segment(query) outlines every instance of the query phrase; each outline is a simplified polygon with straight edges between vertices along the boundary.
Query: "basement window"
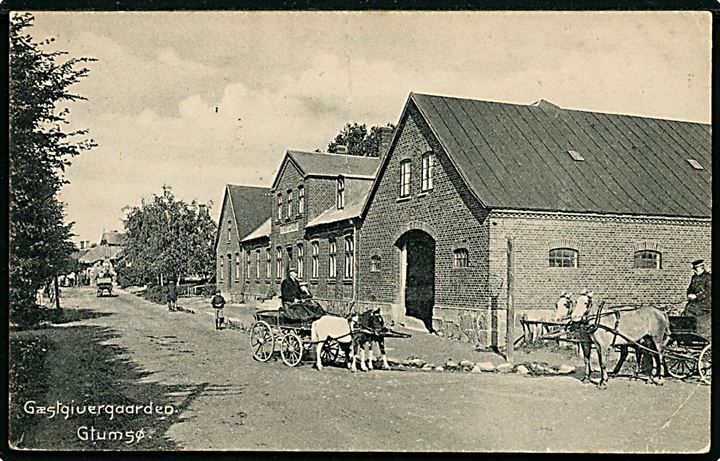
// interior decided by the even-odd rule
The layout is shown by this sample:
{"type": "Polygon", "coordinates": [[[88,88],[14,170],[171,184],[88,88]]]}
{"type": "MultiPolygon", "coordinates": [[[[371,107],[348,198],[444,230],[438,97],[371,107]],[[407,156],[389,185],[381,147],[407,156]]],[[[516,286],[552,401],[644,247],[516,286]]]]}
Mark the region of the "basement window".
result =
{"type": "Polygon", "coordinates": [[[568,153],[574,161],[583,161],[585,160],[583,156],[578,152],[574,150],[567,150],[568,153]]]}
{"type": "Polygon", "coordinates": [[[697,160],[693,159],[687,159],[687,161],[694,169],[698,170],[702,170],[704,169],[703,167],[697,160]]]}

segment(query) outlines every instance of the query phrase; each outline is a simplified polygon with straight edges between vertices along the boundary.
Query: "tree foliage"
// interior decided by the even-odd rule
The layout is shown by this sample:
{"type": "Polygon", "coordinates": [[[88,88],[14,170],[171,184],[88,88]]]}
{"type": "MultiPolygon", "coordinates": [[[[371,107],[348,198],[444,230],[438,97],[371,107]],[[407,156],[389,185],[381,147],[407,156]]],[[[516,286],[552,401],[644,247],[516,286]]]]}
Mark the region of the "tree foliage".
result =
{"type": "MultiPolygon", "coordinates": [[[[348,150],[347,154],[351,155],[373,157],[378,157],[381,137],[381,126],[372,126],[369,132],[365,124],[352,123],[354,124],[347,123],[345,126],[328,145],[328,152],[334,153],[337,151],[337,147],[342,145],[346,146],[348,150]]],[[[394,129],[395,125],[390,123],[386,126],[394,129]]]]}
{"type": "Polygon", "coordinates": [[[126,284],[164,283],[170,279],[179,281],[188,276],[201,276],[205,278],[214,271],[214,242],[217,226],[207,213],[212,203],[202,204],[195,201],[188,203],[176,199],[169,186],[164,186],[161,195],[154,195],[151,201],[142,200],[140,206],[126,207],[127,215],[124,221],[124,226],[127,233],[127,242],[124,251],[124,261],[117,269],[120,282],[126,284]]]}
{"type": "Polygon", "coordinates": [[[87,58],[66,58],[67,52],[44,50],[54,39],[36,42],[26,30],[33,25],[34,17],[30,14],[12,15],[10,23],[10,87],[9,96],[10,136],[10,201],[9,205],[10,257],[10,296],[11,314],[14,320],[22,321],[23,313],[34,307],[36,290],[57,274],[65,270],[70,262],[70,254],[75,248],[70,240],[72,223],[65,223],[64,206],[58,199],[58,192],[67,181],[62,176],[73,157],[95,146],[95,142],[86,137],[87,130],[69,131],[68,126],[69,104],[86,98],[70,92],[70,87],[89,74],[84,64],[95,59],[87,58]]]}

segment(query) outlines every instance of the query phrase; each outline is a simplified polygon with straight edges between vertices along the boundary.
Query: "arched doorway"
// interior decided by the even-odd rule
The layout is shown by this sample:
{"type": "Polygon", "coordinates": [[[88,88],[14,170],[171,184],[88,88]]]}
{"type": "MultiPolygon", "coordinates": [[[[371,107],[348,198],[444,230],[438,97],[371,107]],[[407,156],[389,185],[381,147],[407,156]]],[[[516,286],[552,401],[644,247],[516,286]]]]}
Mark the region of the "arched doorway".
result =
{"type": "Polygon", "coordinates": [[[410,230],[402,235],[395,244],[400,251],[400,267],[399,302],[404,309],[404,315],[414,317],[422,321],[428,330],[432,332],[432,317],[435,295],[435,240],[427,233],[421,230],[410,230]]]}

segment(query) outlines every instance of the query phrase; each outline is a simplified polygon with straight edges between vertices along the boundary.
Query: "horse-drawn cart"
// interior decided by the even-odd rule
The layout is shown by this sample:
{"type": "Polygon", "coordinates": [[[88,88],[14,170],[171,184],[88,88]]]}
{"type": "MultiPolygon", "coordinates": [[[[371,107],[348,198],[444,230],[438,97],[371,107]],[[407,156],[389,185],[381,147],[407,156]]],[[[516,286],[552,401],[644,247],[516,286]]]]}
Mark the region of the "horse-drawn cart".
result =
{"type": "MultiPolygon", "coordinates": [[[[254,323],[251,329],[251,345],[253,358],[261,362],[268,362],[275,352],[279,351],[283,362],[287,365],[292,367],[297,366],[314,343],[311,340],[311,321],[293,319],[285,316],[278,310],[262,310],[254,314],[254,323]]],[[[326,363],[332,363],[336,362],[340,354],[339,338],[332,338],[324,341],[321,350],[321,360],[326,363]]]]}
{"type": "Polygon", "coordinates": [[[697,334],[696,318],[687,316],[669,316],[671,336],[664,350],[665,366],[668,374],[676,378],[685,379],[691,376],[697,372],[703,382],[710,384],[712,367],[711,362],[711,348],[709,340],[697,334]]]}
{"type": "Polygon", "coordinates": [[[112,277],[97,277],[96,280],[96,297],[102,297],[106,292],[107,296],[112,296],[113,283],[112,282],[112,277]]]}
{"type": "MultiPolygon", "coordinates": [[[[711,345],[709,340],[697,334],[695,317],[686,316],[668,316],[670,335],[662,353],[666,372],[671,376],[680,379],[685,379],[697,373],[704,383],[710,384],[712,368],[711,359],[711,345]]],[[[583,340],[576,334],[568,331],[569,321],[519,319],[523,329],[523,336],[518,341],[530,342],[551,340],[568,342],[581,344],[583,340]]],[[[657,352],[639,341],[632,340],[617,329],[617,322],[615,328],[600,324],[596,320],[595,328],[599,327],[615,337],[624,340],[621,345],[615,345],[615,339],[612,344],[616,349],[631,347],[643,353],[648,353],[658,356],[657,352]]],[[[601,307],[599,316],[615,315],[619,312],[628,312],[637,308],[622,307],[603,312],[601,307]]]]}

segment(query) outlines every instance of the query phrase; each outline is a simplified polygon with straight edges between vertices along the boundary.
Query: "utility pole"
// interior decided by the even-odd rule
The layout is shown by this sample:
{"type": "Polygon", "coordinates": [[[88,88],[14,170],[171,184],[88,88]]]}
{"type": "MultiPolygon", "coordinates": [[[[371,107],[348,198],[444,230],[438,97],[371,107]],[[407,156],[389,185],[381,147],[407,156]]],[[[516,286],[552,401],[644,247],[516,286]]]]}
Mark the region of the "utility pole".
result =
{"type": "Polygon", "coordinates": [[[514,301],[514,238],[508,238],[507,243],[507,305],[506,328],[506,360],[511,363],[513,362],[514,348],[514,340],[515,336],[514,331],[515,316],[514,301]]]}

